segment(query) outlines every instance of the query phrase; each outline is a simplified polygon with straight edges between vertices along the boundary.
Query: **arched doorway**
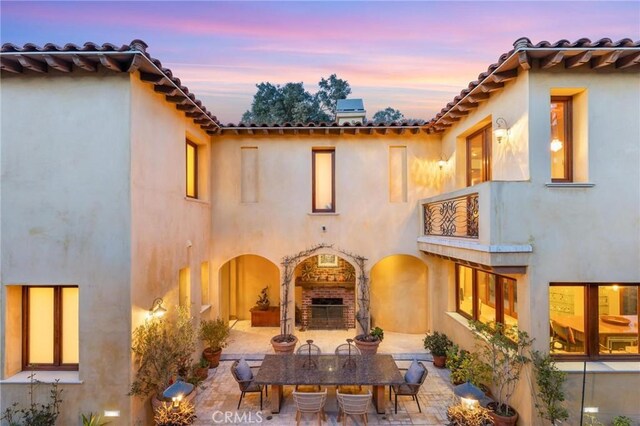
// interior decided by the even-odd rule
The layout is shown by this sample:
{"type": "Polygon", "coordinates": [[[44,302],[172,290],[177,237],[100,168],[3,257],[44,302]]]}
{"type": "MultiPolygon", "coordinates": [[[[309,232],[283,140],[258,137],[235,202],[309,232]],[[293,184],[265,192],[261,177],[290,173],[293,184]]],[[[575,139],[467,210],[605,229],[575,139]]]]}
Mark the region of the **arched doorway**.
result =
{"type": "Polygon", "coordinates": [[[296,324],[305,329],[350,329],[356,327],[355,315],[357,310],[355,293],[356,279],[356,270],[348,261],[335,254],[319,254],[310,257],[299,263],[294,270],[295,298],[296,324]]]}
{"type": "Polygon", "coordinates": [[[251,314],[250,309],[254,307],[263,288],[268,287],[267,292],[271,306],[280,306],[280,288],[279,284],[280,274],[278,266],[266,258],[256,255],[247,254],[235,257],[224,264],[219,271],[219,275],[221,294],[221,317],[231,320],[251,320],[251,314]]]}
{"type": "Polygon", "coordinates": [[[384,258],[375,264],[371,271],[371,279],[370,290],[372,326],[377,326],[389,331],[407,333],[425,333],[427,329],[428,294],[427,289],[427,269],[425,264],[418,258],[408,255],[393,255],[384,258]]]}

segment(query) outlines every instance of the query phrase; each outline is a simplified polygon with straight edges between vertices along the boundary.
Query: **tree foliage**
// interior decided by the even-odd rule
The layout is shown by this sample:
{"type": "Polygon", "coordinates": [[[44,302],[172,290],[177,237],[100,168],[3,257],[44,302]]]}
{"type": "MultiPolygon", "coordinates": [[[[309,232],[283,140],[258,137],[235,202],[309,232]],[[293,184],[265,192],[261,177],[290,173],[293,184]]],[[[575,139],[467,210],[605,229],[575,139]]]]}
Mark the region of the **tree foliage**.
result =
{"type": "Polygon", "coordinates": [[[532,351],[533,368],[536,376],[537,391],[537,395],[542,402],[535,404],[539,411],[539,415],[554,425],[565,420],[569,417],[569,412],[563,404],[565,397],[563,386],[567,378],[567,374],[559,370],[552,359],[549,354],[543,354],[538,351],[532,351]]]}
{"type": "Polygon", "coordinates": [[[242,117],[241,122],[246,124],[253,123],[263,123],[272,124],[290,122],[296,123],[323,122],[330,122],[334,120],[336,104],[338,99],[345,99],[351,92],[348,82],[339,78],[333,73],[328,79],[322,78],[318,84],[319,89],[314,95],[305,90],[303,82],[294,83],[290,82],[283,85],[275,85],[269,82],[256,84],[257,90],[252,102],[251,109],[246,111],[242,117]]]}
{"type": "Polygon", "coordinates": [[[374,115],[372,119],[374,123],[380,123],[389,124],[393,122],[401,122],[405,120],[404,114],[400,111],[391,107],[388,107],[383,110],[377,111],[374,115]]]}

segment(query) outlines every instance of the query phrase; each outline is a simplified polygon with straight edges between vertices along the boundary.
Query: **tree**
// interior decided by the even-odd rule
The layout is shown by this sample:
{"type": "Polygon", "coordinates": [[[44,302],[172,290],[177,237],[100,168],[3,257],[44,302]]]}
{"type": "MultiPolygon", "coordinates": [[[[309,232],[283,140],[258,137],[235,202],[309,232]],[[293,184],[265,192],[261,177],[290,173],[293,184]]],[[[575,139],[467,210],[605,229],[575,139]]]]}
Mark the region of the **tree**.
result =
{"type": "Polygon", "coordinates": [[[383,110],[377,111],[374,115],[372,121],[375,123],[380,123],[389,124],[393,122],[401,122],[405,120],[404,115],[398,110],[391,107],[388,107],[383,110]]]}
{"type": "Polygon", "coordinates": [[[320,88],[316,94],[311,94],[305,90],[303,82],[295,83],[287,83],[283,86],[265,82],[256,85],[258,90],[254,96],[250,110],[246,111],[242,117],[241,122],[246,124],[253,123],[265,123],[270,124],[290,122],[296,123],[321,122],[330,122],[334,119],[337,100],[346,98],[351,92],[348,82],[339,78],[333,73],[328,79],[322,78],[318,84],[320,88]]]}

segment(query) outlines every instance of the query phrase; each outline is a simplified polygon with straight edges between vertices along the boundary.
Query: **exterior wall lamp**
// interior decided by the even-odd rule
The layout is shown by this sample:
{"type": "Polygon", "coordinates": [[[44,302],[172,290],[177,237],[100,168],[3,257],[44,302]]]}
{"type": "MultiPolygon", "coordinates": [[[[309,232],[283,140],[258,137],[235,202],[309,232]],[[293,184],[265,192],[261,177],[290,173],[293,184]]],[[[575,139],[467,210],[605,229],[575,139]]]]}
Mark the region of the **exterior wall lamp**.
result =
{"type": "Polygon", "coordinates": [[[447,164],[447,159],[446,161],[442,155],[441,155],[440,159],[437,163],[438,166],[441,171],[446,164],[447,164]]]}
{"type": "Polygon", "coordinates": [[[163,304],[163,299],[161,298],[156,298],[153,302],[151,307],[149,311],[149,316],[159,318],[163,316],[167,311],[167,309],[162,306],[163,304]]]}
{"type": "Polygon", "coordinates": [[[504,140],[508,140],[509,136],[509,130],[508,125],[505,119],[500,117],[495,120],[496,127],[493,131],[494,134],[498,143],[500,143],[504,140]]]}

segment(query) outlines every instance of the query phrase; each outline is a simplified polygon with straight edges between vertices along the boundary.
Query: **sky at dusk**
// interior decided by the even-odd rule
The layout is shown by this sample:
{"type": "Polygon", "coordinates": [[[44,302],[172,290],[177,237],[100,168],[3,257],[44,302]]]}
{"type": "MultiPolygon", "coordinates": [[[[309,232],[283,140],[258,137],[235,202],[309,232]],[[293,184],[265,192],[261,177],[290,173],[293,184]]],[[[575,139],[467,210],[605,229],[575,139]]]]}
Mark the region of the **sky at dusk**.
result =
{"type": "Polygon", "coordinates": [[[575,40],[585,37],[595,40],[606,37],[616,40],[623,38],[640,39],[640,0],[624,2],[602,1],[578,2],[526,2],[520,1],[462,2],[452,1],[372,2],[368,1],[284,2],[151,1],[133,2],[58,2],[0,1],[0,41],[21,45],[28,42],[42,45],[48,42],[58,44],[87,42],[125,44],[138,37],[149,45],[148,52],[169,68],[223,123],[236,122],[250,106],[256,83],[267,81],[277,84],[303,81],[307,90],[315,93],[319,79],[334,73],[351,83],[353,97],[362,97],[370,119],[377,110],[390,106],[400,109],[407,117],[429,119],[503,53],[509,51],[517,38],[524,36],[536,43],[540,41],[575,40]]]}

